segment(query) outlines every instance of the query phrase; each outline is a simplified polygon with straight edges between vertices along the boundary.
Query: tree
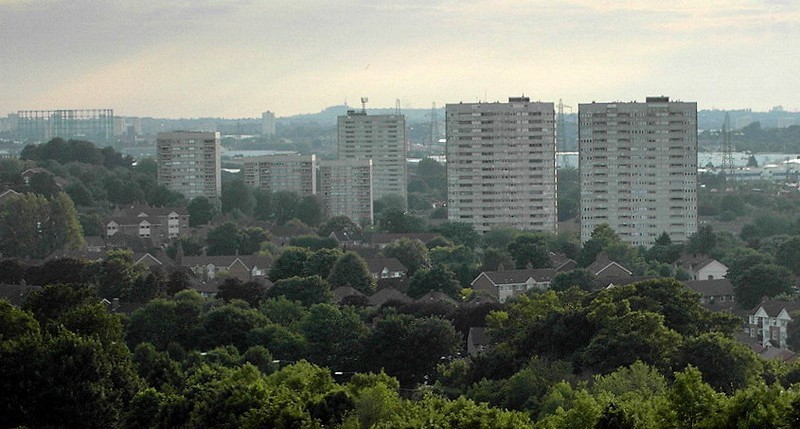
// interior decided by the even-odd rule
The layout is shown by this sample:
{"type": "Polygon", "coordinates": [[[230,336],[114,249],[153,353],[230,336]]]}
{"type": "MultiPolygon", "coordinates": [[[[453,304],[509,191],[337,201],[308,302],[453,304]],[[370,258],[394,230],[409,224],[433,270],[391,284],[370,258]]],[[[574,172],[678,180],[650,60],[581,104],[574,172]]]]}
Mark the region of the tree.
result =
{"type": "Polygon", "coordinates": [[[311,251],[305,248],[289,246],[283,249],[280,255],[271,266],[268,277],[273,282],[283,279],[293,277],[301,277],[305,275],[305,264],[311,255],[311,251]]]}
{"type": "Polygon", "coordinates": [[[134,264],[132,252],[124,250],[113,250],[108,253],[106,257],[99,265],[95,279],[98,289],[98,294],[103,298],[110,300],[114,298],[127,299],[134,293],[133,289],[136,282],[143,273],[143,267],[139,265],[134,264]]]}
{"type": "Polygon", "coordinates": [[[223,213],[228,213],[234,210],[238,210],[247,215],[252,215],[256,205],[256,201],[251,190],[247,187],[243,181],[239,180],[232,181],[223,183],[221,193],[221,204],[223,213]]]}
{"type": "Polygon", "coordinates": [[[386,257],[398,259],[407,269],[407,276],[413,276],[418,269],[429,267],[431,263],[427,249],[421,241],[407,238],[405,237],[388,244],[382,251],[383,255],[386,257]]]}
{"type": "Polygon", "coordinates": [[[604,251],[610,246],[617,244],[622,244],[621,240],[614,230],[607,224],[599,224],[593,231],[588,241],[584,245],[577,262],[582,267],[586,267],[595,261],[598,254],[604,251]]]}
{"type": "Polygon", "coordinates": [[[608,319],[602,328],[593,338],[582,354],[582,361],[591,368],[601,372],[610,372],[621,366],[629,365],[639,360],[662,369],[668,368],[671,360],[680,343],[681,336],[676,332],[664,326],[664,317],[659,314],[646,311],[631,311],[626,314],[608,319]]]}
{"type": "Polygon", "coordinates": [[[335,233],[340,239],[344,239],[353,238],[362,233],[361,227],[356,224],[347,216],[336,216],[329,219],[318,228],[318,234],[322,237],[328,237],[331,233],[335,233]]]}
{"type": "Polygon", "coordinates": [[[775,253],[775,258],[779,264],[791,270],[796,275],[800,275],[800,235],[794,235],[779,245],[777,250],[775,253]]]}
{"type": "Polygon", "coordinates": [[[238,351],[244,351],[251,345],[248,336],[252,329],[268,324],[266,317],[255,309],[243,308],[233,302],[221,307],[215,308],[209,311],[202,320],[199,342],[201,346],[207,350],[220,346],[233,345],[238,351]]]}
{"type": "Polygon", "coordinates": [[[760,302],[763,297],[773,297],[780,294],[790,292],[791,282],[791,273],[786,268],[773,264],[757,264],[747,269],[739,276],[732,281],[737,302],[743,308],[751,308],[760,302]]]}
{"type": "Polygon", "coordinates": [[[715,332],[707,333],[688,339],[680,348],[676,361],[676,368],[684,368],[690,365],[697,368],[702,374],[703,380],[716,390],[731,395],[737,390],[744,388],[757,380],[761,372],[762,364],[757,355],[746,345],[715,332]]]}
{"type": "Polygon", "coordinates": [[[457,245],[463,245],[471,249],[474,249],[480,241],[481,237],[479,233],[474,229],[473,225],[465,222],[447,221],[434,228],[434,232],[438,232],[457,245]]]}
{"type": "Polygon", "coordinates": [[[595,277],[591,272],[585,269],[577,269],[569,271],[557,273],[551,282],[550,289],[557,291],[563,291],[574,286],[586,291],[591,291],[595,277]]]}
{"type": "Polygon", "coordinates": [[[271,236],[269,232],[259,227],[247,227],[239,230],[238,238],[239,240],[237,248],[239,254],[246,255],[251,255],[257,253],[261,248],[262,243],[270,239],[271,236]]]}
{"type": "Polygon", "coordinates": [[[364,367],[376,372],[382,369],[388,374],[397,378],[402,385],[409,386],[424,380],[424,376],[432,373],[443,357],[452,356],[461,345],[461,338],[449,321],[431,317],[417,318],[407,315],[391,315],[377,322],[371,334],[366,342],[364,367]]]}
{"type": "Polygon", "coordinates": [[[453,298],[460,301],[461,297],[460,284],[456,278],[454,273],[439,265],[429,269],[420,269],[412,276],[409,282],[408,295],[413,298],[419,298],[431,291],[440,291],[453,298]]]}
{"type": "Polygon", "coordinates": [[[341,309],[329,304],[318,304],[312,306],[304,319],[300,322],[300,331],[308,341],[309,347],[309,357],[312,362],[340,371],[352,371],[360,369],[359,363],[365,339],[369,331],[357,314],[352,308],[345,307],[341,309]]]}
{"type": "Polygon", "coordinates": [[[375,291],[375,280],[370,272],[366,261],[354,252],[346,252],[335,263],[331,270],[328,281],[333,289],[342,286],[350,286],[365,294],[370,295],[375,291]]]}
{"type": "Polygon", "coordinates": [[[210,230],[207,235],[206,242],[208,247],[206,252],[209,256],[220,255],[233,255],[237,253],[242,241],[239,230],[235,224],[231,222],[226,223],[216,228],[210,230]]]}
{"type": "Polygon", "coordinates": [[[312,276],[310,277],[292,277],[279,280],[267,291],[267,297],[271,298],[284,297],[291,301],[299,301],[305,306],[310,306],[315,304],[331,302],[332,296],[329,284],[323,279],[318,276],[312,276]]]}
{"type": "Polygon", "coordinates": [[[324,217],[324,205],[320,197],[313,195],[308,195],[301,198],[298,203],[296,208],[297,218],[307,225],[314,227],[320,224],[324,217]]]}
{"type": "Polygon", "coordinates": [[[515,259],[515,267],[518,269],[524,269],[529,265],[533,268],[545,268],[551,266],[551,261],[544,236],[540,234],[525,233],[516,237],[507,247],[507,251],[515,259]]]}
{"type": "Polygon", "coordinates": [[[303,235],[301,236],[297,236],[291,237],[289,243],[291,246],[304,247],[314,251],[321,249],[334,249],[338,247],[338,242],[333,238],[325,236],[326,237],[311,235],[303,235]]]}
{"type": "Polygon", "coordinates": [[[424,221],[420,218],[405,212],[401,209],[395,208],[389,208],[382,211],[378,217],[378,227],[383,231],[391,233],[403,233],[422,232],[425,228],[424,221]]]}
{"type": "Polygon", "coordinates": [[[23,194],[11,197],[4,204],[0,213],[0,250],[7,257],[19,257],[42,258],[57,250],[67,250],[79,248],[84,244],[80,224],[77,220],[77,214],[74,206],[68,196],[63,193],[59,193],[50,200],[33,194],[23,194]]]}
{"type": "Polygon", "coordinates": [[[297,217],[297,209],[299,202],[299,198],[296,193],[288,191],[278,191],[273,194],[272,201],[272,205],[275,223],[283,224],[292,219],[297,217]]]}
{"type": "Polygon", "coordinates": [[[210,200],[206,197],[196,197],[191,200],[187,207],[189,215],[189,222],[192,227],[204,225],[208,224],[213,219],[216,214],[216,209],[210,200]]]}
{"type": "Polygon", "coordinates": [[[264,298],[266,290],[266,286],[257,281],[242,282],[235,278],[228,278],[219,286],[219,290],[217,297],[223,300],[227,303],[235,299],[246,301],[253,307],[257,306],[260,300],[264,298]]]}

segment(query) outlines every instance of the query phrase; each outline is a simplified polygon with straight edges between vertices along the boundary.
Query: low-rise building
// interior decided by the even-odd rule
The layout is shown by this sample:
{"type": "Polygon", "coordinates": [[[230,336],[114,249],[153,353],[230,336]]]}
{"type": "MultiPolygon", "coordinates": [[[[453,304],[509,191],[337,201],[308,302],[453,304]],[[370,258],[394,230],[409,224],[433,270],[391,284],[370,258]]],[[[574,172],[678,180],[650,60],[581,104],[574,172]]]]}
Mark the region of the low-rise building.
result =
{"type": "Polygon", "coordinates": [[[702,254],[692,254],[683,254],[675,263],[675,266],[684,270],[690,274],[692,280],[709,280],[722,279],[727,275],[728,267],[708,255],[702,254]]]}
{"type": "Polygon", "coordinates": [[[484,293],[502,303],[508,299],[514,297],[521,295],[531,290],[547,290],[557,270],[550,268],[534,269],[491,271],[482,272],[471,284],[474,291],[484,293]]]}
{"type": "Polygon", "coordinates": [[[775,300],[767,300],[758,305],[750,312],[748,320],[748,332],[751,338],[756,338],[762,346],[770,346],[785,349],[787,348],[787,326],[794,318],[790,315],[800,309],[800,303],[794,302],[775,300]]]}

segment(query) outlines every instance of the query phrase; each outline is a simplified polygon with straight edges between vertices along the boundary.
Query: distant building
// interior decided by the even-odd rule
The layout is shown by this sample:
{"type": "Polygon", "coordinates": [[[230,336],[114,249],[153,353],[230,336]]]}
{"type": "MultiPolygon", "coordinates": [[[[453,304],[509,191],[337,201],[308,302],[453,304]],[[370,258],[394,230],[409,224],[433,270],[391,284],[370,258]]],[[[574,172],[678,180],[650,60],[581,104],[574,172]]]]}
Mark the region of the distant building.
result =
{"type": "Polygon", "coordinates": [[[497,226],[509,226],[524,230],[556,232],[557,223],[554,103],[530,102],[529,97],[510,97],[508,103],[468,103],[450,104],[446,105],[448,220],[470,223],[477,231],[484,233],[497,226]]]}
{"type": "Polygon", "coordinates": [[[767,300],[755,307],[750,313],[748,317],[748,333],[751,338],[756,338],[761,346],[771,346],[786,350],[788,333],[787,328],[788,325],[794,318],[790,315],[800,310],[800,303],[775,300],[767,300]]]}
{"type": "Polygon", "coordinates": [[[365,112],[350,110],[346,116],[338,116],[338,157],[339,161],[352,160],[371,160],[373,172],[373,199],[380,199],[388,195],[396,195],[402,198],[404,205],[407,201],[407,153],[405,123],[405,115],[369,115],[365,112]]]}
{"type": "Polygon", "coordinates": [[[348,160],[328,161],[322,160],[319,164],[319,178],[320,185],[318,193],[322,199],[329,217],[344,215],[348,217],[355,223],[372,224],[373,220],[373,196],[372,181],[373,173],[371,160],[348,160]]]}
{"type": "Polygon", "coordinates": [[[556,273],[555,269],[549,268],[535,269],[488,271],[483,272],[476,277],[471,284],[474,291],[483,293],[493,298],[503,304],[507,299],[522,295],[531,290],[539,290],[541,291],[549,289],[552,280],[556,273]]]}
{"type": "Polygon", "coordinates": [[[675,102],[666,97],[647,97],[646,102],[616,102],[579,104],[579,165],[581,185],[581,241],[586,243],[597,226],[608,223],[625,243],[650,246],[662,232],[667,232],[673,242],[685,242],[697,229],[697,105],[693,102],[675,102]]]}
{"type": "Polygon", "coordinates": [[[275,135],[276,131],[276,122],[274,113],[270,111],[262,112],[261,127],[261,134],[264,136],[271,136],[275,135]]]}
{"type": "Polygon", "coordinates": [[[66,140],[75,139],[91,141],[97,143],[105,143],[113,140],[115,123],[113,109],[93,109],[71,110],[29,110],[17,112],[15,132],[18,139],[39,142],[45,142],[56,137],[60,137],[66,140]]]}
{"type": "Polygon", "coordinates": [[[283,191],[293,192],[300,196],[313,195],[317,192],[316,186],[317,182],[316,176],[317,164],[316,155],[276,155],[244,158],[244,182],[249,186],[272,192],[283,191]]]}
{"type": "Polygon", "coordinates": [[[722,279],[727,275],[728,267],[710,256],[705,254],[698,254],[688,253],[682,255],[675,261],[674,265],[687,271],[690,275],[692,280],[709,280],[722,279]]]}
{"type": "Polygon", "coordinates": [[[210,199],[216,203],[221,195],[220,132],[180,131],[157,133],[158,183],[173,191],[181,193],[188,199],[202,196],[210,199]]]}

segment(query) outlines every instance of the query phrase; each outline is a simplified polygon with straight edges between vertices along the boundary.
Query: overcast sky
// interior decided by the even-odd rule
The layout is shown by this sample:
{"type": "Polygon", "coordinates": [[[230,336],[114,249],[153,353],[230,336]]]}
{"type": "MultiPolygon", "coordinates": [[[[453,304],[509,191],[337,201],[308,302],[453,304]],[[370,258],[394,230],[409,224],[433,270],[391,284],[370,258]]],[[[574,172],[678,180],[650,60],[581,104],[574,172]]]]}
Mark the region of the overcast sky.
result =
{"type": "Polygon", "coordinates": [[[792,0],[405,0],[120,0],[0,0],[0,115],[24,109],[87,108],[113,108],[119,116],[193,117],[255,117],[267,109],[281,116],[318,111],[335,104],[358,105],[359,96],[369,96],[369,107],[394,107],[397,98],[403,107],[423,108],[455,102],[493,101],[523,94],[537,100],[559,102],[574,106],[581,102],[643,100],[646,95],[667,95],[675,99],[698,102],[699,108],[750,108],[763,111],[780,104],[789,110],[800,110],[800,2],[792,0]]]}

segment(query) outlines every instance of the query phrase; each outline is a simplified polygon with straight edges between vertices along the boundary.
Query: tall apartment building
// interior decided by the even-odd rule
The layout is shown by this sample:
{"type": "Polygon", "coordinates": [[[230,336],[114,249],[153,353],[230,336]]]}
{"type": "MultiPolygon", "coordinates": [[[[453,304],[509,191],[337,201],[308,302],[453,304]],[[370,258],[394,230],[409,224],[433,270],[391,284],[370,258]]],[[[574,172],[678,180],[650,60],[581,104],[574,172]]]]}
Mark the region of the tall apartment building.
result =
{"type": "Polygon", "coordinates": [[[320,160],[319,169],[320,182],[318,195],[320,195],[326,208],[327,213],[330,217],[343,215],[349,217],[353,222],[361,224],[373,224],[373,191],[372,187],[373,179],[373,173],[372,160],[340,160],[332,161],[320,160]]]}
{"type": "Polygon", "coordinates": [[[346,116],[338,116],[338,160],[372,160],[373,174],[373,191],[375,199],[379,199],[387,195],[399,195],[405,203],[407,199],[407,151],[404,115],[369,115],[364,111],[350,110],[346,116]]]}
{"type": "Polygon", "coordinates": [[[554,103],[530,102],[529,97],[510,97],[508,103],[463,103],[446,105],[448,220],[471,223],[476,230],[483,233],[497,226],[509,226],[525,230],[555,232],[557,227],[556,174],[554,103]]]}
{"type": "Polygon", "coordinates": [[[261,128],[261,134],[265,136],[273,136],[276,132],[276,124],[275,115],[272,111],[267,111],[262,113],[261,128]]]}
{"type": "Polygon", "coordinates": [[[697,105],[693,102],[671,102],[668,97],[647,97],[645,103],[629,102],[579,104],[579,165],[581,185],[581,241],[586,242],[597,225],[607,224],[613,228],[621,239],[633,245],[651,245],[662,232],[667,232],[673,241],[682,242],[697,230],[697,105]]]}
{"type": "Polygon", "coordinates": [[[189,199],[201,196],[207,197],[216,202],[221,195],[220,132],[183,131],[157,133],[158,183],[173,191],[179,192],[189,199]]]}
{"type": "Polygon", "coordinates": [[[300,196],[312,195],[317,193],[316,180],[317,159],[315,154],[307,155],[290,154],[286,155],[276,155],[244,158],[244,180],[246,185],[272,192],[283,191],[293,192],[300,196]]]}

